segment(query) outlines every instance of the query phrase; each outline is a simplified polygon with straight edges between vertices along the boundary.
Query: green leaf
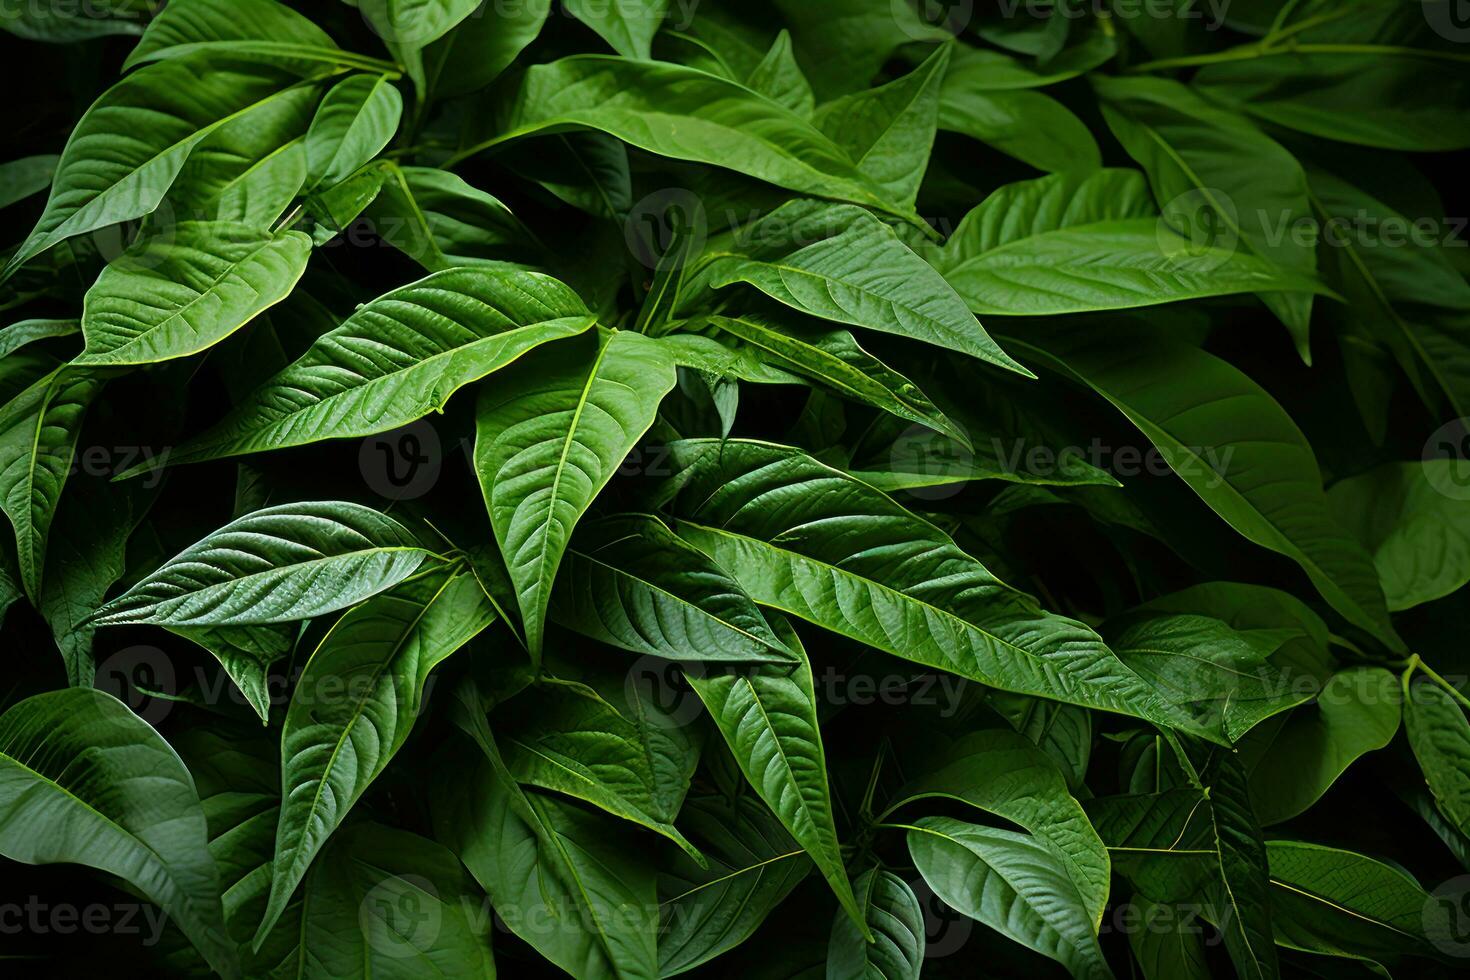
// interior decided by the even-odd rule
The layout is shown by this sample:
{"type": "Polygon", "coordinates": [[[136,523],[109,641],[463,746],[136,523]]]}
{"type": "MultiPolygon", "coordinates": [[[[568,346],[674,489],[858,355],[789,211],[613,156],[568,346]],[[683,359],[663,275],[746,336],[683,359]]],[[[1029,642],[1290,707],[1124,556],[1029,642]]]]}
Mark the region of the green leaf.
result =
{"type": "Polygon", "coordinates": [[[1131,905],[1137,914],[1136,926],[1128,931],[1129,943],[1145,980],[1210,980],[1211,974],[1198,928],[1177,906],[1155,902],[1135,893],[1131,905]]]}
{"type": "Polygon", "coordinates": [[[189,57],[198,55],[266,61],[307,71],[335,65],[370,67],[375,60],[340,50],[327,34],[302,15],[275,0],[173,0],[151,19],[143,36],[124,63],[124,71],[151,61],[189,57]]]}
{"type": "Polygon", "coordinates": [[[1212,846],[1215,875],[1206,892],[1214,921],[1224,935],[1224,942],[1239,977],[1272,980],[1281,974],[1274,942],[1272,912],[1266,851],[1258,824],[1251,809],[1246,774],[1236,758],[1217,751],[1214,777],[1210,785],[1207,838],[1212,846]]]}
{"type": "Polygon", "coordinates": [[[648,60],[651,56],[651,44],[666,15],[670,0],[624,0],[614,3],[603,3],[596,0],[567,0],[565,5],[567,13],[581,21],[597,33],[616,51],[625,58],[648,60]]]}
{"type": "Polygon", "coordinates": [[[869,944],[849,918],[839,914],[834,920],[829,941],[827,980],[918,980],[924,959],[926,929],[923,911],[908,884],[893,873],[874,868],[866,872],[855,881],[854,890],[875,940],[869,944]]]}
{"type": "Polygon", "coordinates": [[[1056,173],[1091,171],[1101,166],[1101,154],[1087,126],[1067,107],[1052,97],[1034,91],[988,91],[958,90],[946,84],[940,103],[938,124],[941,129],[962,134],[987,144],[1040,170],[1056,173]]]}
{"type": "Polygon", "coordinates": [[[1276,824],[1300,815],[1320,799],[1350,765],[1365,754],[1387,747],[1399,729],[1401,709],[1397,677],[1382,667],[1358,666],[1339,671],[1327,681],[1314,704],[1300,706],[1288,715],[1268,720],[1243,738],[1236,746],[1250,774],[1250,792],[1253,808],[1262,827],[1276,824]]]}
{"type": "Polygon", "coordinates": [[[655,517],[629,516],[601,520],[583,525],[569,543],[551,598],[549,616],[558,623],[600,641],[634,652],[678,660],[748,662],[793,661],[794,655],[772,631],[756,604],[724,570],[677,536],[655,517]]]}
{"type": "Polygon", "coordinates": [[[101,389],[102,380],[86,374],[72,373],[63,368],[44,376],[0,408],[0,506],[14,527],[21,581],[32,602],[40,595],[49,532],[74,460],[83,420],[90,405],[101,389]]]}
{"type": "Polygon", "coordinates": [[[1330,516],[1315,455],[1297,426],[1266,391],[1225,361],[1196,348],[1162,339],[1146,331],[1124,330],[1120,326],[1105,335],[1029,337],[1044,347],[1045,357],[1096,390],[1134,423],[1160,451],[1170,466],[1199,497],[1248,540],[1297,562],[1326,600],[1348,620],[1398,651],[1404,648],[1389,620],[1377,575],[1365,550],[1330,516]]]}
{"type": "Polygon", "coordinates": [[[709,321],[722,331],[759,349],[762,355],[783,368],[825,384],[844,396],[925,426],[967,444],[968,436],[939,410],[914,383],[863,349],[849,332],[775,320],[757,316],[726,317],[713,315],[709,321]]]}
{"type": "Polygon", "coordinates": [[[74,335],[81,332],[81,321],[77,319],[30,319],[13,323],[0,332],[0,359],[8,356],[24,346],[37,341],[74,335]]]}
{"type": "Polygon", "coordinates": [[[677,855],[670,866],[660,870],[658,881],[662,918],[658,941],[659,977],[669,977],[684,973],[745,942],[810,871],[811,861],[763,803],[744,795],[728,801],[720,797],[698,797],[687,800],[679,818],[709,863],[703,868],[687,855],[677,855]]]}
{"type": "Polygon", "coordinates": [[[450,163],[517,138],[572,129],[595,129],[656,155],[740,170],[747,175],[797,192],[852,202],[892,213],[895,207],[853,164],[845,152],[800,115],[736,83],[689,67],[585,54],[530,68],[515,99],[494,130],[460,152],[450,163]]]}
{"type": "Polygon", "coordinates": [[[237,118],[264,119],[276,104],[290,101],[306,83],[281,68],[214,58],[206,63],[189,59],[169,60],[148,66],[123,78],[96,101],[73,130],[60,161],[47,205],[33,232],[10,258],[3,275],[8,276],[32,257],[66,239],[149,214],[156,209],[191,153],[206,137],[237,118]]]}
{"type": "Polygon", "coordinates": [[[471,757],[453,757],[455,763],[434,786],[432,811],[438,836],[450,844],[497,909],[520,911],[505,918],[508,928],[568,974],[625,980],[653,980],[659,975],[656,936],[658,917],[655,879],[650,866],[638,859],[639,847],[618,825],[571,804],[538,792],[522,792],[506,770],[480,709],[472,708],[464,721],[481,750],[471,757]]]}
{"type": "Polygon", "coordinates": [[[1333,485],[1327,497],[1337,519],[1357,536],[1373,557],[1390,611],[1400,611],[1447,596],[1470,581],[1470,501],[1445,493],[1444,488],[1459,488],[1458,475],[1465,464],[1458,458],[1438,458],[1418,462],[1387,464],[1333,485]]]}
{"type": "Polygon", "coordinates": [[[1157,215],[1141,175],[1131,170],[1105,170],[1063,174],[1004,185],[968,214],[934,262],[972,311],[980,314],[1039,315],[1128,308],[1243,292],[1295,289],[1325,291],[1309,274],[1302,274],[1238,250],[1198,245],[1172,232],[1157,215]]]}
{"type": "Polygon", "coordinates": [[[1470,725],[1459,702],[1440,687],[1423,680],[1410,684],[1407,674],[1403,683],[1403,720],[1408,740],[1439,810],[1447,820],[1463,834],[1470,835],[1470,725]]]}
{"type": "Polygon", "coordinates": [[[704,860],[696,849],[674,826],[699,757],[698,732],[684,729],[687,722],[636,685],[628,685],[623,673],[612,673],[600,687],[562,678],[539,685],[497,711],[495,717],[507,767],[518,782],[575,797],[666,837],[698,861],[704,860]]]}
{"type": "Polygon", "coordinates": [[[435,667],[491,624],[496,614],[472,574],[437,570],[404,582],[352,609],[335,624],[312,656],[298,682],[282,730],[282,798],[269,903],[253,944],[259,950],[322,845],[406,741],[421,710],[427,679],[435,667]]]}
{"type": "MultiPolygon", "coordinates": [[[[1103,101],[1103,113],[1115,136],[1146,172],[1167,223],[1195,244],[1227,249],[1238,248],[1310,277],[1315,269],[1315,240],[1306,244],[1292,230],[1311,215],[1304,171],[1291,154],[1240,117],[1211,105],[1177,82],[1154,78],[1096,78],[1094,84],[1103,101]]],[[[1306,292],[1264,295],[1263,299],[1288,328],[1303,359],[1310,363],[1308,330],[1313,297],[1306,292]]]]}
{"type": "Polygon", "coordinates": [[[860,170],[879,186],[890,201],[913,208],[929,159],[939,114],[939,93],[949,59],[950,47],[941,47],[918,68],[899,79],[884,86],[855,93],[823,104],[813,118],[815,125],[848,153],[860,170]]]}
{"type": "Polygon", "coordinates": [[[429,556],[409,531],[388,516],[353,502],[325,501],[278,505],[246,515],[203,538],[97,611],[91,622],[100,626],[147,623],[169,626],[261,625],[306,619],[343,609],[389,588],[413,574],[429,556]]]}
{"type": "Polygon", "coordinates": [[[7,207],[47,188],[50,184],[60,157],[52,154],[23,157],[0,165],[0,208],[7,207]]]}
{"type": "Polygon", "coordinates": [[[501,267],[524,258],[529,250],[537,249],[534,238],[502,202],[453,174],[435,168],[398,166],[385,162],[382,192],[365,212],[384,241],[396,247],[430,271],[478,265],[501,267]]]}
{"type": "Polygon", "coordinates": [[[240,404],[216,427],[182,446],[166,461],[173,463],[193,462],[335,439],[361,437],[391,430],[440,410],[456,390],[507,365],[540,343],[586,331],[594,319],[570,289],[548,276],[516,270],[451,269],[400,288],[373,300],[316,340],[309,351],[240,404]]]}
{"type": "Polygon", "coordinates": [[[793,309],[820,318],[902,336],[963,353],[1022,374],[1028,373],[996,345],[941,276],[897,237],[892,229],[860,208],[800,200],[784,206],[748,227],[736,242],[736,254],[714,254],[707,273],[712,287],[744,282],[793,309]]]}
{"type": "Polygon", "coordinates": [[[747,781],[812,859],[849,915],[867,933],[863,911],[856,901],[844,865],[834,819],[811,666],[796,634],[784,620],[778,620],[784,642],[802,658],[799,665],[687,667],[685,675],[710,714],[747,781]]]}
{"type": "Polygon", "coordinates": [[[725,567],[755,599],[892,654],[997,687],[1177,725],[1190,723],[1126,666],[1083,624],[1044,612],[1030,598],[1000,582],[939,529],[908,512],[880,492],[793,449],[747,441],[693,441],[674,447],[680,492],[672,503],[682,535],[725,567]],[[755,500],[781,499],[781,508],[751,506],[755,500]]]}
{"type": "Polygon", "coordinates": [[[1004,730],[975,731],[950,746],[938,768],[901,788],[887,814],[924,799],[945,798],[962,801],[1024,828],[1050,853],[1070,881],[1095,931],[1100,925],[1109,892],[1110,863],[1107,851],[1090,824],[1080,804],[1070,795],[1063,774],[1055,762],[1023,736],[1004,730]]]}
{"type": "Polygon", "coordinates": [[[243,222],[185,221],[138,243],[109,264],[86,294],[82,319],[86,348],[73,363],[94,367],[150,364],[195,354],[210,348],[289,295],[304,272],[311,249],[311,238],[298,231],[270,232],[243,222]]]}
{"type": "Polygon", "coordinates": [[[1267,843],[1272,889],[1273,922],[1277,944],[1318,954],[1380,960],[1404,954],[1430,954],[1424,927],[1432,898],[1404,871],[1360,854],[1300,841],[1276,840],[1267,843]]]}
{"type": "Polygon", "coordinates": [[[171,747],[148,725],[111,696],[90,689],[72,688],[28,697],[0,715],[0,810],[7,816],[0,828],[0,854],[11,860],[31,864],[69,863],[90,866],[129,882],[168,914],[216,971],[226,977],[238,975],[234,948],[225,934],[217,871],[207,847],[206,825],[191,776],[171,747]]]}
{"type": "Polygon", "coordinates": [[[1134,619],[1109,641],[1116,654],[1171,701],[1197,718],[1200,725],[1218,729],[1226,741],[1234,742],[1261,722],[1311,698],[1315,686],[1308,676],[1305,685],[1293,675],[1269,665],[1266,660],[1292,634],[1274,631],[1237,632],[1218,619],[1205,616],[1177,615],[1134,619]]]}
{"type": "Polygon", "coordinates": [[[519,3],[502,5],[493,9],[494,16],[488,14],[485,4],[424,50],[425,63],[437,97],[449,97],[463,95],[484,87],[494,80],[514,62],[519,54],[538,37],[551,10],[551,0],[525,0],[519,3]]]}
{"type": "Polygon", "coordinates": [[[83,6],[54,0],[39,0],[39,2],[22,4],[6,11],[7,16],[0,18],[0,28],[22,38],[53,43],[70,43],[111,35],[132,35],[140,33],[143,25],[142,12],[133,0],[103,0],[83,6]]]}
{"type": "Polygon", "coordinates": [[[272,665],[290,653],[295,644],[298,630],[294,624],[212,627],[169,627],[170,631],[189,640],[208,651],[218,662],[264,724],[268,724],[271,699],[268,683],[268,671],[272,665]]]}
{"type": "Polygon", "coordinates": [[[478,404],[474,461],[494,532],[515,588],[532,661],[539,661],[551,588],[575,524],[654,421],[659,404],[675,384],[676,370],[665,349],[639,333],[589,334],[570,344],[553,346],[522,364],[504,383],[484,388],[478,404]]]}
{"type": "Polygon", "coordinates": [[[744,83],[747,87],[802,116],[811,116],[815,107],[815,97],[810,84],[796,60],[789,30],[782,29],[778,34],[765,55],[751,70],[744,83]]]}
{"type": "Polygon", "coordinates": [[[945,817],[925,817],[909,828],[907,837],[909,852],[923,878],[943,901],[966,916],[988,925],[999,933],[1064,965],[1075,978],[1109,978],[1113,976],[1098,945],[1096,929],[1074,885],[1051,852],[1027,835],[965,823],[945,817]]]}
{"type": "Polygon", "coordinates": [[[386,146],[397,130],[402,111],[402,98],[396,87],[384,75],[353,75],[334,85],[325,95],[306,135],[305,146],[308,169],[307,188],[335,185],[372,159],[386,146]]]}

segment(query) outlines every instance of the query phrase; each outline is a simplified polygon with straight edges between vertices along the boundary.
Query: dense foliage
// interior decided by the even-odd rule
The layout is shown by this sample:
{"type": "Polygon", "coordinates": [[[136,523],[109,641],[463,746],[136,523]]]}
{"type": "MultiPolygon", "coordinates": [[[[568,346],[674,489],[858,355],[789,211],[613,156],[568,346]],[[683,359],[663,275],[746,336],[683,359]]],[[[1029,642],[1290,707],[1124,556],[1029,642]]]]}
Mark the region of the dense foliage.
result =
{"type": "Polygon", "coordinates": [[[285,977],[870,978],[1451,976],[1470,963],[1470,659],[1458,629],[1470,612],[1470,271],[1461,188],[1470,138],[1470,30],[1458,0],[1173,0],[973,4],[898,0],[90,0],[7,3],[10,162],[0,167],[5,257],[0,336],[0,505],[15,533],[0,541],[0,957],[38,975],[285,977]]]}

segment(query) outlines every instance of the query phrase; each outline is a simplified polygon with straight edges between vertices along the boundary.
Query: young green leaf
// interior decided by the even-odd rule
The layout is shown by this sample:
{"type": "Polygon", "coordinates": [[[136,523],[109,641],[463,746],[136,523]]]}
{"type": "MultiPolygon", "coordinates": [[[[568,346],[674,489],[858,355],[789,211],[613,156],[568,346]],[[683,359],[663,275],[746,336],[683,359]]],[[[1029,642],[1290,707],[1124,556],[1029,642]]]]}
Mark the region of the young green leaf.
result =
{"type": "Polygon", "coordinates": [[[925,952],[926,928],[923,911],[908,884],[895,874],[875,868],[866,872],[854,882],[854,890],[875,940],[869,944],[848,917],[839,914],[834,920],[831,933],[826,977],[830,980],[919,980],[925,952]]]}
{"type": "Polygon", "coordinates": [[[353,75],[336,84],[325,94],[305,138],[308,189],[320,186],[329,187],[339,182],[372,159],[386,146],[397,130],[402,111],[402,98],[396,87],[384,75],[353,75]]]}
{"type": "Polygon", "coordinates": [[[93,367],[151,364],[198,353],[218,344],[268,308],[288,296],[304,272],[311,249],[311,238],[298,231],[270,232],[246,223],[218,221],[185,221],[138,243],[107,266],[86,294],[81,322],[87,347],[72,363],[93,367]]]}
{"type": "Polygon", "coordinates": [[[675,384],[675,365],[661,346],[637,333],[590,334],[570,344],[554,346],[526,361],[506,383],[485,388],[478,403],[474,460],[492,526],[513,581],[533,661],[539,661],[551,589],[574,526],[652,424],[659,404],[675,384]]]}

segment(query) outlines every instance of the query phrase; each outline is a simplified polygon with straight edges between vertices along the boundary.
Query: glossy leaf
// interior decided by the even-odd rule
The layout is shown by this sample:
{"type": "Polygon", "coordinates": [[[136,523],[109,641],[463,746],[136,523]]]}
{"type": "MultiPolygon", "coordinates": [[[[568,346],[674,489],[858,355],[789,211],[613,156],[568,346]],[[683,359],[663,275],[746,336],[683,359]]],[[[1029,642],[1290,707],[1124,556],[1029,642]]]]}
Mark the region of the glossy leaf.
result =
{"type": "Polygon", "coordinates": [[[830,939],[827,972],[829,980],[919,980],[925,948],[925,923],[922,909],[907,883],[891,872],[871,868],[855,881],[853,887],[875,940],[869,944],[849,919],[840,915],[834,920],[830,939]]]}

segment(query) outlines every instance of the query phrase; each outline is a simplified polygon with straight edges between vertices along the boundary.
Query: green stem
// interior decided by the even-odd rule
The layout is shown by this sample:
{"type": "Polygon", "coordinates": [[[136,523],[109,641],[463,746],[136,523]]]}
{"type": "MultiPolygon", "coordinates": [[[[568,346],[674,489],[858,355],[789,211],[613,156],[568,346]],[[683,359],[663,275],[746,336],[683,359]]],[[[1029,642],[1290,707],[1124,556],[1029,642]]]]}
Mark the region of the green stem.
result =
{"type": "Polygon", "coordinates": [[[1415,669],[1422,671],[1428,678],[1448,693],[1466,709],[1470,709],[1470,699],[1421,659],[1418,654],[1412,654],[1409,659],[1402,680],[1404,692],[1407,699],[1410,679],[1415,669]]]}

